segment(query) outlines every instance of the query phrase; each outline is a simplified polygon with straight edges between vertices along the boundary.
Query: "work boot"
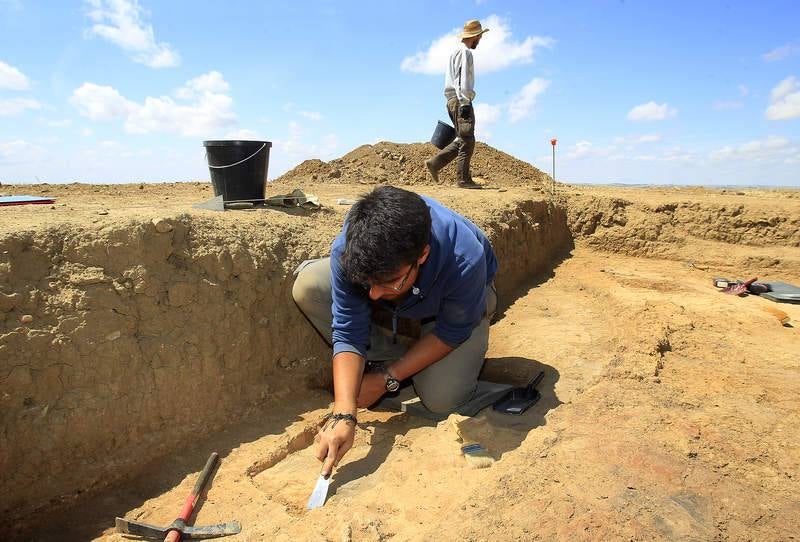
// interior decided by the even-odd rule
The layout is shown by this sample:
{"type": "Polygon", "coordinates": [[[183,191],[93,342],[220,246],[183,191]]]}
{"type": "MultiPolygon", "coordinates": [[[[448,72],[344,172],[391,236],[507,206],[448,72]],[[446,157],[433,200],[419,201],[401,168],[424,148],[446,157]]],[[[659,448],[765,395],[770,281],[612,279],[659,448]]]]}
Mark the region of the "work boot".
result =
{"type": "Polygon", "coordinates": [[[471,179],[466,180],[468,181],[460,181],[458,182],[458,186],[459,188],[470,189],[481,189],[484,187],[483,186],[475,182],[471,179]]]}
{"type": "Polygon", "coordinates": [[[425,161],[425,163],[426,167],[435,183],[439,183],[438,172],[438,171],[432,162],[433,158],[425,161]]]}

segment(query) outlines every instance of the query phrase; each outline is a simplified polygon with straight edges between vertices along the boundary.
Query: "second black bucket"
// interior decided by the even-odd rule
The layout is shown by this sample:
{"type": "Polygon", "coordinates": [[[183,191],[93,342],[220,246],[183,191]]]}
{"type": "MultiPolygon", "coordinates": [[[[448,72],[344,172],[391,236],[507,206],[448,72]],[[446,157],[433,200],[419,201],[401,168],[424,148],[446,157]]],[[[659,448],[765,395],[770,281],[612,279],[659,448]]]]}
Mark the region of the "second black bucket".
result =
{"type": "Polygon", "coordinates": [[[265,190],[268,170],[270,149],[273,143],[265,141],[216,140],[214,141],[204,141],[208,165],[215,196],[223,195],[223,201],[263,200],[265,196],[265,190]]]}
{"type": "Polygon", "coordinates": [[[431,139],[431,143],[440,149],[444,149],[448,145],[455,139],[456,135],[455,129],[451,126],[439,120],[431,139]]]}

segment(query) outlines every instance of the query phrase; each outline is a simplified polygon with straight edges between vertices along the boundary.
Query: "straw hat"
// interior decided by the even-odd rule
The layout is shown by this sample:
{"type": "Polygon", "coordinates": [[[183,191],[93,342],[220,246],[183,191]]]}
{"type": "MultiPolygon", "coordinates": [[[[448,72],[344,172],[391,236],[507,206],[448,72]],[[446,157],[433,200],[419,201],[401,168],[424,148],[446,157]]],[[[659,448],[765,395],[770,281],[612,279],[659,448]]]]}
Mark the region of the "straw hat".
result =
{"type": "Polygon", "coordinates": [[[461,35],[461,39],[469,38],[481,35],[484,33],[489,31],[489,29],[483,29],[479,20],[470,20],[464,24],[463,30],[461,35]]]}

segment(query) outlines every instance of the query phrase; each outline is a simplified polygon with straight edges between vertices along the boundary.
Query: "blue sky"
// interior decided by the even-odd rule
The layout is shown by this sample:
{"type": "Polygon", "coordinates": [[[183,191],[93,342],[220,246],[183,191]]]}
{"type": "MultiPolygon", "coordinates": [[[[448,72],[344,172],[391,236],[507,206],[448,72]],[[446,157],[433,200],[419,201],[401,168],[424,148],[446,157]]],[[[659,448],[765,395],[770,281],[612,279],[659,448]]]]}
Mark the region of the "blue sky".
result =
{"type": "Polygon", "coordinates": [[[478,18],[490,29],[475,52],[477,138],[550,172],[552,137],[558,137],[556,177],[565,182],[800,185],[800,1],[504,1],[488,0],[402,1],[211,2],[200,0],[118,0],[52,1],[0,0],[0,182],[129,182],[209,179],[201,141],[208,139],[263,139],[272,141],[270,179],[308,158],[333,159],[360,145],[379,141],[416,142],[428,140],[438,119],[446,119],[442,93],[444,61],[457,40],[454,35],[467,19],[478,18]]]}

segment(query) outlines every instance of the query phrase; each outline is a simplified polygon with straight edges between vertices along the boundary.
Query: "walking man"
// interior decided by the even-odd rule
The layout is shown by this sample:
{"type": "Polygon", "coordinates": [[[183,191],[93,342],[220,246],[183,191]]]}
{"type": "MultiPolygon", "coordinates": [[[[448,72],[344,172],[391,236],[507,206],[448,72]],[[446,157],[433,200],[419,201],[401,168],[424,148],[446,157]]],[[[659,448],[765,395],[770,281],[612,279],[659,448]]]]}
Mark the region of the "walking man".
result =
{"type": "Polygon", "coordinates": [[[483,34],[490,29],[483,29],[479,20],[469,20],[463,27],[460,46],[451,54],[445,74],[445,87],[444,92],[447,102],[447,110],[456,130],[457,138],[437,155],[426,161],[426,166],[434,181],[438,183],[438,172],[457,157],[457,179],[459,187],[470,189],[482,188],[473,181],[470,172],[470,161],[474,150],[475,142],[474,130],[475,126],[474,110],[472,104],[475,97],[474,84],[473,50],[477,47],[483,34]]]}
{"type": "Polygon", "coordinates": [[[380,186],[353,204],[341,233],[334,239],[330,257],[302,263],[292,291],[295,302],[318,331],[333,347],[334,410],[320,434],[319,460],[325,460],[322,474],[328,474],[353,444],[357,409],[374,404],[387,392],[397,391],[401,381],[410,378],[424,406],[436,413],[449,413],[473,399],[488,346],[489,322],[496,309],[495,273],[498,265],[489,239],[475,224],[432,199],[391,186],[380,186]],[[365,370],[367,359],[377,370],[365,370]]]}

